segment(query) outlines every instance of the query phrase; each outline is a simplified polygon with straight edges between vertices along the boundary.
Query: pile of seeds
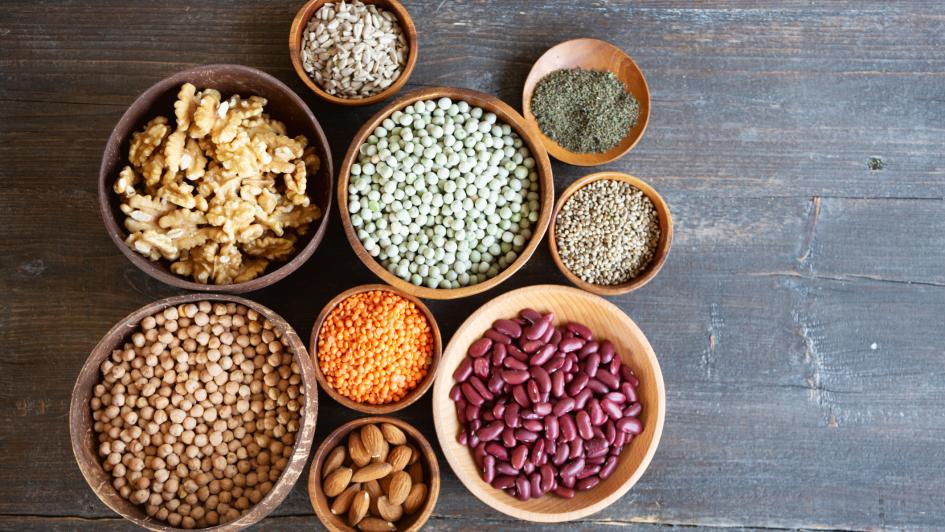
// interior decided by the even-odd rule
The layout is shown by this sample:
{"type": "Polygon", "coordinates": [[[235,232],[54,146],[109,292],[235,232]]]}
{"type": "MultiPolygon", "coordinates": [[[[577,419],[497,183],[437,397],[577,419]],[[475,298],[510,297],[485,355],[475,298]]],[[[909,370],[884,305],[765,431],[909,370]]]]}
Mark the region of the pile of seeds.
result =
{"type": "Polygon", "coordinates": [[[531,227],[540,215],[539,186],[536,162],[522,140],[509,126],[498,121],[496,115],[462,101],[442,99],[419,101],[393,113],[378,126],[360,147],[358,163],[352,165],[348,192],[351,221],[364,248],[392,273],[416,285],[446,289],[477,284],[497,275],[516,259],[532,235],[531,227]]]}
{"type": "Polygon", "coordinates": [[[355,294],[340,302],[326,317],[319,331],[318,344],[318,362],[328,384],[340,394],[356,402],[379,405],[399,401],[424,380],[431,365],[434,339],[430,323],[413,302],[392,292],[375,290],[355,294]]]}
{"type": "Polygon", "coordinates": [[[269,493],[291,458],[304,402],[300,368],[271,322],[243,305],[203,302],[168,308],[143,319],[129,341],[101,364],[102,382],[96,386],[90,404],[99,454],[117,492],[132,503],[143,505],[146,514],[174,527],[201,528],[231,522],[269,493]]]}
{"type": "Polygon", "coordinates": [[[400,77],[407,61],[408,47],[406,39],[395,15],[372,4],[366,5],[358,0],[351,3],[326,3],[312,17],[302,38],[301,58],[304,69],[321,88],[330,94],[345,98],[362,98],[374,95],[386,89],[400,77]]]}
{"type": "Polygon", "coordinates": [[[395,425],[387,423],[365,425],[349,434],[347,444],[335,447],[325,458],[321,472],[323,493],[330,499],[330,510],[332,514],[345,517],[348,525],[364,531],[397,531],[397,523],[405,516],[416,513],[427,500],[428,491],[424,469],[418,449],[408,441],[405,433],[395,425]]]}
{"type": "Polygon", "coordinates": [[[625,283],[639,274],[652,259],[660,237],[660,228],[657,212],[651,200],[638,189],[628,183],[612,180],[598,180],[576,191],[565,203],[555,221],[556,243],[561,260],[567,269],[586,282],[598,285],[615,285],[625,283]]]}
{"type": "Polygon", "coordinates": [[[536,118],[543,133],[568,150],[580,153],[601,153],[610,150],[622,140],[636,123],[639,113],[639,104],[612,72],[606,72],[577,69],[562,69],[550,73],[539,81],[532,96],[531,109],[536,118]]]}

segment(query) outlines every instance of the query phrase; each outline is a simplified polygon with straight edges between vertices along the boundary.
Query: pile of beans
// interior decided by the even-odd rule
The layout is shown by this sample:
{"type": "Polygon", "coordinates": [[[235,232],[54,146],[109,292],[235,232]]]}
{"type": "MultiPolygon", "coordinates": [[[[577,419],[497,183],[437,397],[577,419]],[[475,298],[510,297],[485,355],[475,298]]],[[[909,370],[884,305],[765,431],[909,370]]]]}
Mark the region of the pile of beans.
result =
{"type": "Polygon", "coordinates": [[[305,398],[299,366],[282,340],[282,334],[271,322],[243,305],[203,302],[167,308],[143,319],[128,341],[101,364],[102,382],[95,386],[90,406],[103,468],[113,477],[112,485],[121,496],[143,506],[147,515],[176,527],[199,528],[232,522],[269,492],[291,459],[305,398]]]}
{"type": "Polygon", "coordinates": [[[565,498],[572,498],[577,490],[589,490],[614,473],[622,447],[644,430],[638,417],[643,408],[635,393],[640,381],[622,361],[609,340],[596,341],[588,327],[576,322],[555,328],[553,315],[524,308],[517,319],[500,319],[478,340],[470,346],[467,356],[452,375],[456,382],[450,393],[463,428],[458,436],[458,442],[473,449],[475,460],[486,482],[524,501],[551,492],[565,498]]]}

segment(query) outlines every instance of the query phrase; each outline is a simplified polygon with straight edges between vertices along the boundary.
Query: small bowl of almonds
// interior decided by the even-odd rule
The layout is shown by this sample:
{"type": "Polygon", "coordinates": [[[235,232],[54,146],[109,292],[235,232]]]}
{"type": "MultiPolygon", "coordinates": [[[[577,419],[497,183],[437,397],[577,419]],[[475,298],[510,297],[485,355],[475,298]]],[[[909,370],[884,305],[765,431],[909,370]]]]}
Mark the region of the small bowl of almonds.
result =
{"type": "Polygon", "coordinates": [[[440,481],[439,465],[433,448],[419,431],[405,422],[391,417],[379,416],[358,419],[347,423],[336,429],[325,439],[316,452],[309,471],[308,490],[312,507],[324,526],[333,531],[361,530],[365,532],[416,531],[421,529],[432,513],[438,497],[440,481]]]}
{"type": "Polygon", "coordinates": [[[418,55],[418,39],[415,25],[405,7],[396,0],[310,0],[298,12],[292,24],[289,39],[290,58],[297,75],[320,98],[332,103],[349,106],[370,105],[387,99],[402,88],[410,76],[416,64],[418,55]]]}

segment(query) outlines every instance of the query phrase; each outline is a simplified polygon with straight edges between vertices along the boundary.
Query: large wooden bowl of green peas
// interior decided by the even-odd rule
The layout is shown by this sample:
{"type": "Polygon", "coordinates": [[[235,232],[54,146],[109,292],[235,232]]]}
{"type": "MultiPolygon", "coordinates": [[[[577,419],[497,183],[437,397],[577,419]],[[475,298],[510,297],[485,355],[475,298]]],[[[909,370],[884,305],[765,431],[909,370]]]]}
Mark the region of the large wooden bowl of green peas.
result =
{"type": "Polygon", "coordinates": [[[338,201],[345,234],[360,260],[384,281],[413,296],[432,299],[453,299],[480,293],[502,283],[525,264],[539,244],[550,222],[554,196],[552,172],[548,156],[534,129],[510,106],[488,94],[459,88],[435,87],[410,92],[382,109],[359,129],[340,167],[338,201]]]}

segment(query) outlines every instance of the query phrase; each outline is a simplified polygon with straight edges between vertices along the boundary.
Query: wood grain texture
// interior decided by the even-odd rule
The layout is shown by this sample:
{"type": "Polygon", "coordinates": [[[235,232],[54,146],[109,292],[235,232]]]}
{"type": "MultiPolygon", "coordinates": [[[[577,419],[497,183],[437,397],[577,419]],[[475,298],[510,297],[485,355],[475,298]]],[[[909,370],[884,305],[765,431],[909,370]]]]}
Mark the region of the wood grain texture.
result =
{"type": "MultiPolygon", "coordinates": [[[[493,93],[517,108],[525,78],[535,59],[555,43],[578,36],[605,39],[629,53],[647,75],[653,112],[645,136],[629,155],[605,168],[639,176],[659,190],[674,213],[673,255],[656,278],[640,291],[612,298],[643,329],[660,358],[667,389],[667,422],[659,449],[642,481],[610,508],[581,521],[548,529],[665,530],[672,525],[696,530],[739,529],[934,530],[945,528],[945,412],[941,407],[945,389],[945,275],[943,271],[945,196],[945,11],[939,2],[842,1],[812,4],[806,0],[623,1],[477,1],[408,0],[423,51],[407,88],[445,84],[493,93]],[[881,158],[884,168],[871,171],[868,159],[881,158]]],[[[145,303],[179,292],[144,275],[115,249],[98,216],[94,183],[106,139],[125,109],[142,91],[169,74],[200,64],[234,62],[262,69],[289,85],[307,102],[325,130],[336,162],[377,106],[342,109],[317,100],[294,74],[286,47],[289,26],[302,1],[4,2],[0,17],[0,309],[0,530],[128,530],[86,487],[68,445],[68,396],[85,357],[113,323],[145,303]]],[[[309,331],[319,309],[337,293],[377,279],[354,255],[334,211],[320,249],[297,272],[251,298],[277,311],[298,331],[309,331]]],[[[437,530],[532,529],[481,504],[444,466],[440,499],[427,527],[437,530]]],[[[568,282],[553,266],[546,246],[539,246],[531,260],[498,289],[457,301],[429,302],[447,339],[472,310],[502,292],[526,285],[568,282]]],[[[303,486],[298,486],[258,530],[309,530],[317,524],[303,486]]],[[[321,405],[314,445],[343,422],[359,416],[324,399],[321,405]]],[[[434,438],[429,395],[396,415],[434,438]]],[[[557,190],[588,171],[553,162],[557,190]]]]}

